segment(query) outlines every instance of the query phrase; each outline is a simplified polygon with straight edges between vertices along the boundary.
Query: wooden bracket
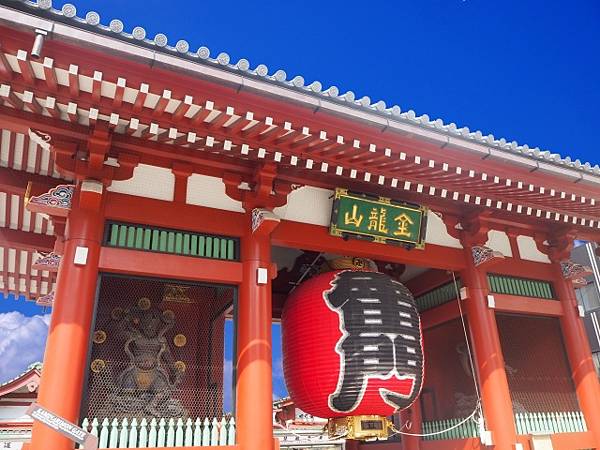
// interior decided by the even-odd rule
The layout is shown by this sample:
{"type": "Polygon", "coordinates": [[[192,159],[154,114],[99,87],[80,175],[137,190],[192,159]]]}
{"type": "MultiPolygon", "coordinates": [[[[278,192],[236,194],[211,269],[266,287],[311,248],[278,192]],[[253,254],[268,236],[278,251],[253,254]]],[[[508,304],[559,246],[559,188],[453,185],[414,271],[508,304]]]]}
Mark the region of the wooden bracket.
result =
{"type": "Polygon", "coordinates": [[[51,143],[50,149],[57,168],[61,173],[74,179],[81,180],[92,179],[100,181],[108,186],[113,181],[127,180],[133,176],[133,171],[139,162],[139,157],[134,155],[122,152],[113,157],[109,156],[112,146],[112,130],[95,127],[91,132],[85,146],[74,142],[58,141],[51,143]]]}
{"type": "Polygon", "coordinates": [[[544,254],[547,255],[552,262],[561,262],[569,258],[573,247],[576,236],[575,230],[571,228],[559,228],[548,234],[538,234],[534,235],[534,240],[539,251],[544,254]]]}
{"type": "Polygon", "coordinates": [[[245,179],[239,175],[226,172],[223,178],[226,186],[226,194],[233,199],[242,202],[243,206],[246,211],[250,211],[255,208],[261,208],[272,209],[286,204],[288,195],[292,190],[292,184],[281,182],[277,179],[277,169],[274,164],[266,163],[258,167],[251,179],[245,179]],[[245,181],[248,185],[248,189],[241,188],[240,185],[245,181]]]}

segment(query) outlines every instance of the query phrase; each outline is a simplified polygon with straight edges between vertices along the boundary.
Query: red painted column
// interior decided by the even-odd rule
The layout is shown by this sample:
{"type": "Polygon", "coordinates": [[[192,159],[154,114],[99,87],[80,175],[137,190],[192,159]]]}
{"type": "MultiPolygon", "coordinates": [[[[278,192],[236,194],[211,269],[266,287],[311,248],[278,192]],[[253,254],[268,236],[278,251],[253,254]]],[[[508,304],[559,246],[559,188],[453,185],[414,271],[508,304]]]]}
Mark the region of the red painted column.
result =
{"type": "Polygon", "coordinates": [[[468,288],[468,297],[464,303],[473,348],[475,356],[475,364],[478,376],[483,409],[486,422],[486,428],[492,432],[493,448],[499,450],[513,450],[516,442],[516,433],[511,398],[508,384],[494,310],[488,307],[487,298],[489,292],[485,274],[474,265],[471,248],[467,245],[465,249],[466,267],[462,274],[463,285],[468,288]]]}
{"type": "Polygon", "coordinates": [[[237,357],[236,426],[237,441],[241,450],[266,450],[273,449],[272,401],[272,355],[271,336],[272,314],[271,281],[271,248],[269,234],[251,233],[250,214],[246,215],[248,234],[241,239],[241,258],[243,266],[243,280],[239,290],[239,298],[237,308],[237,357]],[[258,268],[265,269],[270,273],[265,284],[258,284],[258,268]]]}
{"type": "MultiPolygon", "coordinates": [[[[46,346],[38,398],[38,403],[52,412],[74,423],[78,423],[83,391],[83,385],[88,359],[88,351],[92,321],[94,313],[95,297],[98,274],[98,264],[104,225],[103,207],[87,209],[80,207],[77,193],[68,217],[64,249],[59,268],[48,337],[46,346]],[[75,265],[74,260],[77,247],[84,247],[88,249],[87,260],[84,265],[75,265]]],[[[65,450],[74,448],[74,443],[42,424],[35,422],[33,428],[30,450],[65,450]]]]}
{"type": "MultiPolygon", "coordinates": [[[[410,407],[400,412],[400,421],[401,431],[404,432],[414,434],[422,434],[422,423],[421,408],[418,398],[410,407]],[[406,422],[410,422],[410,428],[404,427],[403,426],[406,422]]],[[[402,450],[420,450],[420,445],[421,437],[417,436],[401,435],[402,450]]]]}
{"type": "Polygon", "coordinates": [[[600,387],[592,359],[589,342],[582,321],[579,316],[574,289],[571,280],[564,279],[560,263],[553,263],[554,285],[558,299],[562,302],[563,314],[560,318],[561,326],[572,375],[580,407],[585,418],[588,430],[593,432],[595,439],[595,445],[600,448],[600,387]]]}

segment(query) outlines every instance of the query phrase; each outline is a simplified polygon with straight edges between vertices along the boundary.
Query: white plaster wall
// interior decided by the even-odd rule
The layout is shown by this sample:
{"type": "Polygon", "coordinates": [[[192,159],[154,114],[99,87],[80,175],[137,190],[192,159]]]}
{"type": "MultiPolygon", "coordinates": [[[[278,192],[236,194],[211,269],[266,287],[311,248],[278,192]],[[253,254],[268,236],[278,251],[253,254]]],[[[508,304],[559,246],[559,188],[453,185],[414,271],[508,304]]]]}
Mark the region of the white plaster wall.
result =
{"type": "Polygon", "coordinates": [[[147,165],[143,164],[139,164],[134,170],[132,179],[122,181],[114,181],[108,189],[108,191],[168,201],[173,201],[174,195],[174,185],[175,179],[174,175],[170,169],[147,165]]]}
{"type": "Polygon", "coordinates": [[[494,250],[501,252],[504,256],[508,257],[512,257],[512,250],[510,245],[510,241],[508,235],[504,232],[496,230],[490,230],[488,234],[488,240],[485,245],[486,246],[494,250]]]}
{"type": "Polygon", "coordinates": [[[31,419],[26,415],[27,407],[25,406],[4,406],[0,403],[0,420],[13,419],[27,419],[25,420],[31,419]]]}
{"type": "Polygon", "coordinates": [[[441,218],[429,210],[426,234],[426,243],[455,248],[462,248],[461,242],[448,234],[446,226],[441,218]]]}
{"type": "Polygon", "coordinates": [[[538,262],[546,263],[550,263],[548,256],[542,253],[538,250],[535,242],[533,238],[529,236],[517,236],[517,242],[521,259],[538,262]]]}
{"type": "Polygon", "coordinates": [[[244,212],[241,202],[232,199],[226,195],[224,182],[219,178],[197,174],[193,174],[188,178],[187,191],[187,203],[189,204],[202,206],[236,212],[244,212]]]}
{"type": "Polygon", "coordinates": [[[286,205],[273,210],[281,219],[324,226],[329,226],[330,223],[334,191],[320,188],[306,186],[292,191],[288,196],[288,201],[286,205]]]}

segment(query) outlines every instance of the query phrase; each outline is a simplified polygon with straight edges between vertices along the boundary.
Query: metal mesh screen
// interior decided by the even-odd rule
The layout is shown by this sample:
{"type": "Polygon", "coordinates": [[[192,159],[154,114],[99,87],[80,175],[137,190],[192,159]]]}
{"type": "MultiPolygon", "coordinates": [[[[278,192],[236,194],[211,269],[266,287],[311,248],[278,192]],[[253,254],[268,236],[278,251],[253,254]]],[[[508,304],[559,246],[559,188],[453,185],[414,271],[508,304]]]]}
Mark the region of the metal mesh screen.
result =
{"type": "Polygon", "coordinates": [[[218,417],[222,415],[224,390],[232,387],[223,385],[224,333],[225,317],[232,307],[235,291],[233,287],[203,284],[194,284],[145,278],[136,278],[104,274],[101,278],[88,377],[86,402],[83,406],[83,417],[162,417],[218,417]]]}
{"type": "Polygon", "coordinates": [[[438,420],[465,417],[472,413],[476,405],[477,401],[464,333],[460,318],[430,329],[424,330],[423,334],[425,361],[425,371],[424,384],[421,394],[422,417],[424,421],[438,420]]]}
{"type": "Polygon", "coordinates": [[[498,314],[497,321],[508,380],[515,413],[538,412],[562,412],[579,410],[578,404],[565,351],[559,322],[557,318],[534,317],[498,314]]]}

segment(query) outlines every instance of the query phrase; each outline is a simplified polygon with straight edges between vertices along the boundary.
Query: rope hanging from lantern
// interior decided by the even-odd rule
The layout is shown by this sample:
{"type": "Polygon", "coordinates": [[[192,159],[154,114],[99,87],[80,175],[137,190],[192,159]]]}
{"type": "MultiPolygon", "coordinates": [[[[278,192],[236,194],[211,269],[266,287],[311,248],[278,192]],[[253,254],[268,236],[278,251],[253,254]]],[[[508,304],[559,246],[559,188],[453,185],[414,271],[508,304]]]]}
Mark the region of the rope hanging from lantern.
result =
{"type": "Polygon", "coordinates": [[[409,436],[421,437],[425,437],[443,434],[454,429],[459,427],[465,423],[472,419],[477,422],[479,426],[480,434],[484,429],[484,419],[483,412],[481,408],[481,400],[478,383],[475,374],[475,370],[472,351],[470,345],[468,334],[461,304],[460,294],[457,283],[456,277],[454,271],[452,271],[452,278],[463,331],[471,373],[477,399],[477,403],[472,413],[463,420],[456,424],[443,430],[430,433],[411,433],[400,430],[405,429],[410,429],[412,425],[410,421],[406,421],[398,430],[390,421],[389,427],[394,433],[390,437],[397,434],[409,436]]]}

